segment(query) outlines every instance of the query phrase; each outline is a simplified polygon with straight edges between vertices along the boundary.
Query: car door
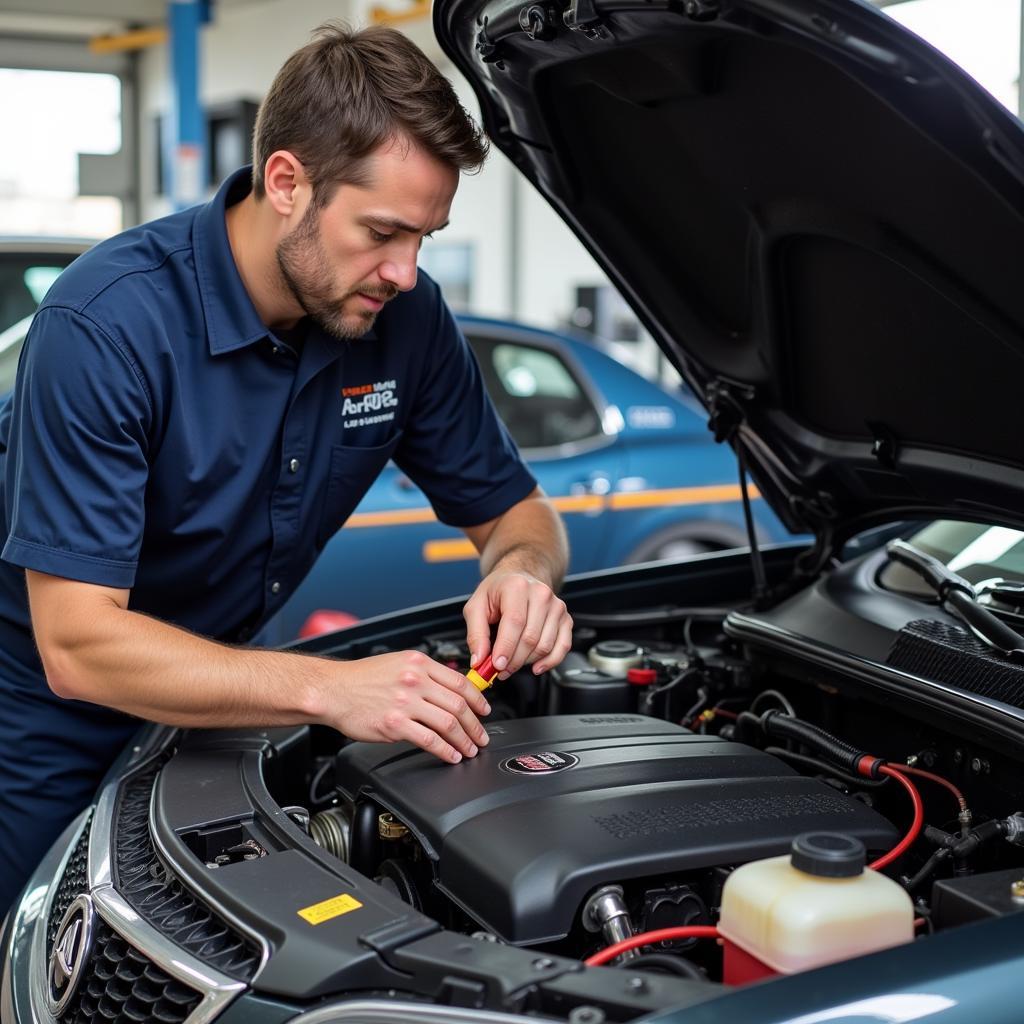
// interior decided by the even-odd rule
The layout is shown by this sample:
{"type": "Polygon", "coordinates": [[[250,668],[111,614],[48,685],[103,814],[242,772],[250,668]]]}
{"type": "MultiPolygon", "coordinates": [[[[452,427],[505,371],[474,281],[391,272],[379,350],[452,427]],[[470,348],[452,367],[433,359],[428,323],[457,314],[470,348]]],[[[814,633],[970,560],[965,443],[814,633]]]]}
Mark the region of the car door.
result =
{"type": "Polygon", "coordinates": [[[547,333],[508,326],[470,322],[463,325],[497,410],[541,486],[562,514],[569,535],[571,554],[570,572],[581,572],[604,566],[603,550],[609,539],[610,521],[608,499],[623,474],[625,457],[616,433],[605,431],[604,399],[565,344],[547,333]]]}

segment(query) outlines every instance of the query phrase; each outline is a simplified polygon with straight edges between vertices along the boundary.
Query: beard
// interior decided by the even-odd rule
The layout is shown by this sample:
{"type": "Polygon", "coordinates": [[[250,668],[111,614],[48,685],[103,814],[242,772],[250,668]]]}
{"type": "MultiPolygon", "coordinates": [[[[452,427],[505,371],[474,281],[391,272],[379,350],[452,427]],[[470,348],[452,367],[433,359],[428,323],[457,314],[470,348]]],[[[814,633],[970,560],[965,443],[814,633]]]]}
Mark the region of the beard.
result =
{"type": "Polygon", "coordinates": [[[372,327],[378,312],[367,309],[345,312],[345,304],[360,293],[385,302],[396,296],[399,290],[392,285],[364,285],[338,295],[334,291],[335,276],[323,247],[318,222],[318,210],[311,204],[294,230],[279,243],[276,249],[276,260],[283,282],[307,316],[328,334],[341,340],[352,340],[360,337],[372,327]]]}

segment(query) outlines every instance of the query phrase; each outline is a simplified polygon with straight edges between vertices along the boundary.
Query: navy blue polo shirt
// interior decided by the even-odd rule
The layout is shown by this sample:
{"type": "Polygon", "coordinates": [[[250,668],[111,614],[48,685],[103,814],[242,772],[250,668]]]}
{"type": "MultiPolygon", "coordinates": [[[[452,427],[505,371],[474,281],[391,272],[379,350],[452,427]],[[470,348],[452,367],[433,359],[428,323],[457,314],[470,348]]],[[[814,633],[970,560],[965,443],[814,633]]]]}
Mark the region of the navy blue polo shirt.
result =
{"type": "MultiPolygon", "coordinates": [[[[226,641],[246,641],[286,602],[335,530],[339,529],[390,457],[424,491],[442,523],[473,526],[495,517],[529,494],[535,484],[487,398],[477,366],[435,283],[422,273],[415,288],[388,303],[364,338],[342,342],[311,324],[298,351],[263,325],[237,273],[226,234],[225,208],[249,192],[248,169],[229,177],[211,203],[127,231],[89,250],[59,277],[34,319],[22,356],[14,395],[0,411],[0,477],[4,541],[0,566],[0,679],[41,671],[30,638],[23,569],[131,591],[130,608],[226,641]]],[[[360,580],[337,579],[339,602],[360,580]]]]}

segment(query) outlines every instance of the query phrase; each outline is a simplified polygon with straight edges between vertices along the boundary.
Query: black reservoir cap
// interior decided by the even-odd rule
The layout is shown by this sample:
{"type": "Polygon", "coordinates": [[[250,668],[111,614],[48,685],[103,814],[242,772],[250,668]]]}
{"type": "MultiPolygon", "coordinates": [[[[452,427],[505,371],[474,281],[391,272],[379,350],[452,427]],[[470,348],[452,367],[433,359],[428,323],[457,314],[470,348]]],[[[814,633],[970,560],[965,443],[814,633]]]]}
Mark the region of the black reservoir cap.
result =
{"type": "Polygon", "coordinates": [[[814,876],[833,878],[856,877],[863,872],[866,861],[866,848],[862,841],[854,837],[834,832],[807,832],[794,837],[791,849],[791,863],[793,867],[814,876]]]}

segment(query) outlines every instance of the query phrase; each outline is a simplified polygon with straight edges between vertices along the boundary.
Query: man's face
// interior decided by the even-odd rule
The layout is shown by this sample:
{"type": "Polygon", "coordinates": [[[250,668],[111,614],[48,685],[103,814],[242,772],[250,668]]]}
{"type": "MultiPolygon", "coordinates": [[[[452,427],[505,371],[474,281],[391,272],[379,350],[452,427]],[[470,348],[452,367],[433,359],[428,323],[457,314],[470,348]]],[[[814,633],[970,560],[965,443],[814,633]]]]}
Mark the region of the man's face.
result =
{"type": "Polygon", "coordinates": [[[365,187],[347,184],[338,186],[329,204],[318,210],[308,207],[298,225],[277,245],[276,256],[283,281],[305,313],[329,333],[341,339],[359,338],[369,329],[386,301],[416,285],[416,260],[422,238],[445,226],[458,181],[458,172],[402,139],[378,149],[369,159],[369,181],[365,187]]]}

